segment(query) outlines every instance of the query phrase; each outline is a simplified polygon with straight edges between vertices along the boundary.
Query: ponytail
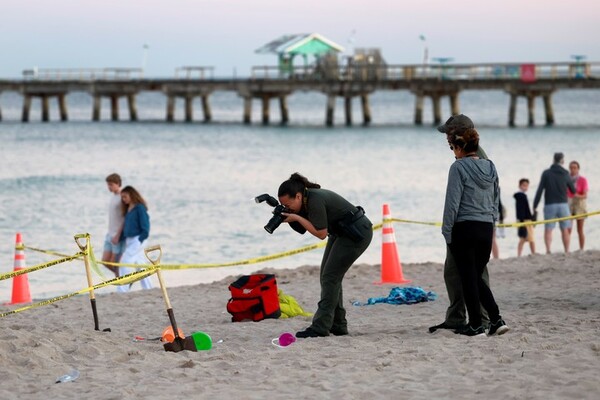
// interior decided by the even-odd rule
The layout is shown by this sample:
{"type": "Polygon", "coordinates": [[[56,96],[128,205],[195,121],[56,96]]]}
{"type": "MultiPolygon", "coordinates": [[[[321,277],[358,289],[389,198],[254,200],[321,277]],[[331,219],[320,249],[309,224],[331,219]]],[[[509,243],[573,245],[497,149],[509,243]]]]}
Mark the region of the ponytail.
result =
{"type": "Polygon", "coordinates": [[[289,179],[283,182],[280,186],[278,192],[278,197],[285,195],[289,197],[295,197],[297,193],[304,193],[304,190],[308,188],[322,188],[319,184],[311,182],[304,176],[296,172],[291,175],[289,179]]]}

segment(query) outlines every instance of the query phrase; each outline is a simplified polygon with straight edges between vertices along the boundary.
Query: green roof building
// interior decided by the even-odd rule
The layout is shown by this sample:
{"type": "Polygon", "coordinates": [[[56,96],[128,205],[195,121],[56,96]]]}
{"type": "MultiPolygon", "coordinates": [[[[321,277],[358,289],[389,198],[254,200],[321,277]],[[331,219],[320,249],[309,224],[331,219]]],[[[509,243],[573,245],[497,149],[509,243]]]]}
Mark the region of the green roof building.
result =
{"type": "Polygon", "coordinates": [[[303,57],[305,67],[309,65],[309,56],[313,56],[316,61],[326,56],[343,52],[344,48],[317,33],[310,34],[302,34],[284,35],[277,39],[270,42],[255,51],[259,54],[278,54],[278,65],[281,73],[291,73],[293,70],[293,60],[298,54],[303,57]]]}

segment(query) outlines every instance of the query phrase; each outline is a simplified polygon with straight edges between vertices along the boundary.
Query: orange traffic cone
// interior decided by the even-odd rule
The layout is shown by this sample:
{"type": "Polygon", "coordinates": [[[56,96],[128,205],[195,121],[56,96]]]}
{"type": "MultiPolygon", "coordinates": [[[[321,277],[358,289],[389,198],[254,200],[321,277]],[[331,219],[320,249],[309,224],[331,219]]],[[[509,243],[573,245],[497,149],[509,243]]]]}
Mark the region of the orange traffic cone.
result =
{"type": "MultiPolygon", "coordinates": [[[[27,274],[23,274],[13,278],[12,297],[11,304],[28,303],[32,301],[27,274]]],[[[14,271],[17,271],[26,268],[25,261],[25,255],[23,247],[22,238],[21,234],[17,232],[16,239],[14,261],[14,271]]]]}
{"type": "MultiPolygon", "coordinates": [[[[380,284],[400,284],[409,283],[412,281],[404,279],[402,269],[397,250],[396,241],[392,221],[383,222],[382,239],[382,251],[381,274],[381,281],[375,283],[380,284]]],[[[383,221],[392,219],[388,204],[383,204],[383,221]]]]}

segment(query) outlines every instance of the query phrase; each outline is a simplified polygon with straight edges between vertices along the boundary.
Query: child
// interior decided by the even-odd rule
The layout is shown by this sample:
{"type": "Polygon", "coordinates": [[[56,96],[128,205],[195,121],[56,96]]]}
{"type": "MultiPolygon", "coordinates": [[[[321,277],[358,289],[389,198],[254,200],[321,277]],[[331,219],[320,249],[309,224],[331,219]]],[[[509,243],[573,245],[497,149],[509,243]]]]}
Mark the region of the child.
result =
{"type": "MultiPolygon", "coordinates": [[[[520,191],[515,193],[514,196],[516,203],[516,217],[519,222],[524,222],[531,221],[533,218],[529,205],[526,193],[529,186],[529,180],[525,178],[519,180],[519,187],[520,191]]],[[[531,254],[535,254],[535,243],[533,231],[533,225],[526,226],[518,227],[519,244],[518,242],[518,256],[521,256],[523,247],[525,242],[529,242],[531,254]]]]}
{"type": "MultiPolygon", "coordinates": [[[[108,230],[105,239],[102,260],[104,262],[119,262],[120,257],[123,249],[123,243],[120,239],[124,218],[122,211],[121,194],[121,178],[117,173],[112,173],[105,178],[109,192],[112,194],[109,201],[108,213],[109,215],[108,230]]],[[[106,265],[105,266],[118,277],[118,267],[106,265]]]]}

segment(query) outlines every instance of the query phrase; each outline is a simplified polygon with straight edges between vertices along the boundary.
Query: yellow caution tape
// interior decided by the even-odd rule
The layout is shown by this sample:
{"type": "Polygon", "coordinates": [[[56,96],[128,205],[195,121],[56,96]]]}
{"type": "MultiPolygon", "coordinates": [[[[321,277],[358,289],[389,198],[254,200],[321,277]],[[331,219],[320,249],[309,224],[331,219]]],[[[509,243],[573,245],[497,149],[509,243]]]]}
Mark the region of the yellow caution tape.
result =
{"type": "Polygon", "coordinates": [[[101,277],[103,281],[106,281],[107,279],[103,272],[102,273],[103,269],[102,269],[97,265],[99,264],[96,258],[90,241],[88,244],[89,248],[88,249],[88,253],[89,261],[93,270],[101,277]]]}
{"type": "MultiPolygon", "coordinates": [[[[112,285],[118,285],[129,284],[153,274],[159,266],[148,264],[127,264],[108,262],[102,262],[102,264],[116,266],[125,266],[144,269],[123,276],[112,279],[76,292],[60,296],[29,305],[6,313],[0,313],[0,318],[9,315],[30,309],[46,305],[100,288],[112,285]]],[[[171,270],[202,268],[211,268],[246,265],[268,261],[293,255],[321,248],[326,246],[327,240],[318,243],[287,251],[270,255],[252,258],[244,260],[225,263],[187,264],[166,264],[160,265],[160,269],[171,270]]],[[[85,257],[85,252],[79,252],[72,256],[66,256],[59,253],[26,246],[17,246],[16,249],[21,250],[26,248],[48,254],[65,256],[63,258],[46,263],[0,275],[0,281],[80,258],[85,257]]],[[[507,224],[499,224],[498,227],[518,227],[532,225],[538,225],[568,220],[579,219],[600,214],[600,210],[592,212],[547,220],[522,222],[507,224]]],[[[374,231],[382,228],[383,224],[391,222],[408,223],[435,226],[441,226],[441,222],[428,222],[391,218],[373,226],[374,231]]],[[[87,250],[92,265],[95,271],[102,276],[92,248],[88,245],[87,250]]]]}
{"type": "MultiPolygon", "coordinates": [[[[56,256],[61,257],[69,257],[69,255],[49,250],[46,250],[28,246],[24,245],[20,245],[22,246],[15,246],[16,251],[17,250],[24,250],[26,249],[42,253],[56,256]]],[[[82,258],[83,254],[79,256],[82,258]]]]}
{"type": "Polygon", "coordinates": [[[327,241],[321,241],[321,242],[292,250],[274,254],[244,260],[225,263],[201,264],[162,264],[160,269],[167,270],[192,269],[193,268],[211,268],[231,266],[246,265],[258,263],[276,259],[285,257],[305,252],[324,247],[326,246],[327,241]]]}
{"type": "MultiPolygon", "coordinates": [[[[531,225],[538,225],[569,220],[579,219],[600,214],[600,210],[597,211],[565,217],[550,219],[548,220],[534,221],[498,224],[497,227],[519,227],[531,225]]],[[[442,222],[426,222],[393,218],[389,219],[384,219],[383,223],[391,222],[395,222],[417,224],[436,226],[442,226],[442,222]]],[[[374,230],[383,224],[378,224],[373,227],[374,230]]]]}
{"type": "Polygon", "coordinates": [[[497,227],[520,227],[532,225],[538,225],[556,222],[585,218],[589,216],[600,215],[600,209],[598,211],[570,216],[568,217],[556,218],[547,220],[537,221],[520,222],[508,224],[498,224],[497,227]]]}
{"type": "Polygon", "coordinates": [[[83,256],[83,253],[80,252],[72,256],[68,256],[64,258],[41,264],[27,268],[21,269],[8,273],[0,275],[0,281],[18,276],[24,274],[33,272],[52,266],[65,262],[71,261],[79,258],[83,256]]]}
{"type": "MultiPolygon", "coordinates": [[[[161,268],[167,270],[213,268],[235,266],[254,264],[290,256],[324,247],[326,246],[327,241],[323,241],[316,244],[303,247],[279,253],[237,261],[222,263],[182,264],[163,264],[161,268]]],[[[600,214],[600,209],[598,211],[566,217],[539,221],[520,222],[507,224],[498,224],[497,227],[518,227],[532,225],[538,225],[567,220],[579,219],[600,214]]],[[[104,279],[105,278],[98,266],[99,263],[106,265],[122,267],[143,268],[149,268],[152,264],[128,264],[104,261],[100,262],[97,261],[92,250],[90,253],[90,261],[95,271],[104,279]]],[[[442,227],[442,222],[428,222],[394,218],[384,219],[382,223],[374,224],[373,231],[381,229],[384,223],[394,222],[416,224],[442,227]]],[[[0,280],[16,276],[14,271],[13,273],[0,276],[0,280]]],[[[79,253],[75,258],[83,257],[83,253],[79,253]]],[[[34,272],[28,271],[18,273],[34,272]]],[[[108,282],[113,282],[113,280],[109,280],[108,282]]],[[[49,254],[53,253],[45,251],[49,254]]]]}
{"type": "Polygon", "coordinates": [[[407,223],[416,224],[426,225],[433,226],[437,226],[441,227],[442,226],[442,222],[426,222],[418,221],[408,220],[393,218],[388,220],[384,220],[384,222],[392,221],[393,222],[407,223]]]}
{"type": "Polygon", "coordinates": [[[111,285],[116,284],[127,284],[142,279],[155,273],[158,267],[159,266],[152,266],[144,270],[135,272],[100,283],[96,285],[79,290],[79,291],[59,296],[36,303],[31,304],[14,310],[3,313],[0,313],[0,318],[13,314],[14,314],[31,309],[47,305],[78,295],[87,293],[87,292],[111,285]]]}

